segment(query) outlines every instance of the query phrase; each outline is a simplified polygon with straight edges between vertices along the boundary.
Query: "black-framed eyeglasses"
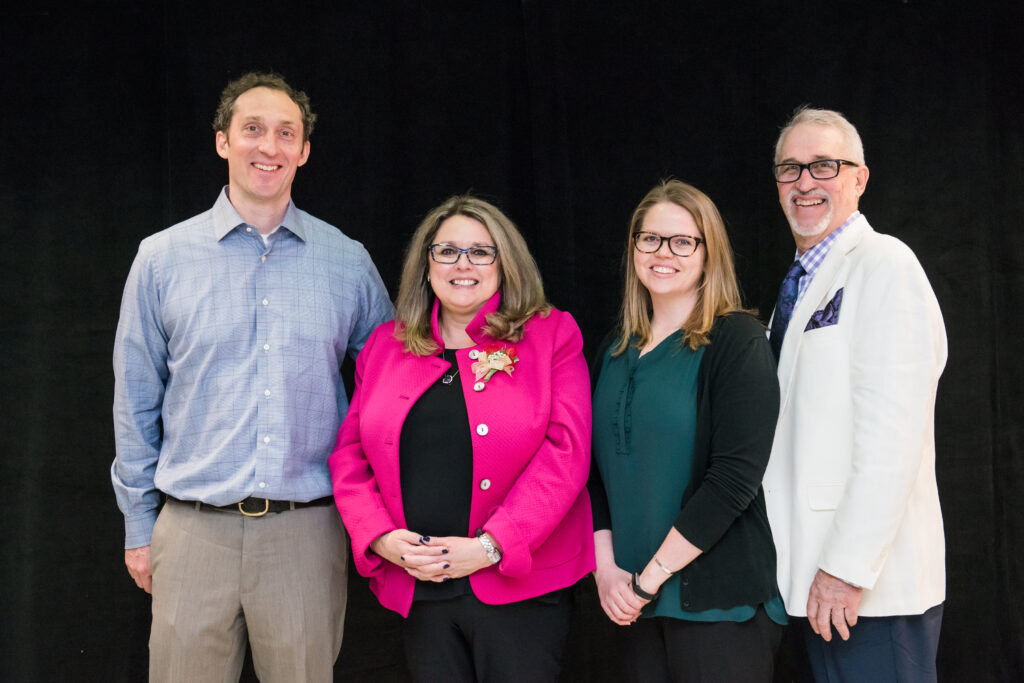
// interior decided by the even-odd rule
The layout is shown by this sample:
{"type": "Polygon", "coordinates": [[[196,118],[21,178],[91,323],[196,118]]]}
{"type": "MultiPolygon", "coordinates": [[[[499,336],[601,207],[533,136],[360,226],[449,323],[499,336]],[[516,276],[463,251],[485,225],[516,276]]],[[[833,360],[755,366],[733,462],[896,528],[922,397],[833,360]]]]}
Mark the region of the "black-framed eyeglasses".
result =
{"type": "Polygon", "coordinates": [[[689,257],[696,251],[700,244],[706,242],[704,238],[685,235],[677,235],[665,237],[649,232],[640,231],[634,234],[633,239],[635,248],[642,253],[655,253],[660,249],[663,243],[667,242],[671,253],[683,257],[689,257]]]}
{"type": "Polygon", "coordinates": [[[788,183],[797,181],[805,168],[811,177],[818,180],[825,180],[837,177],[843,165],[858,167],[858,163],[840,159],[821,159],[806,164],[792,163],[784,163],[773,165],[773,171],[777,183],[788,183]]]}
{"type": "Polygon", "coordinates": [[[462,254],[465,254],[470,264],[477,265],[489,265],[495,262],[498,251],[496,246],[476,245],[463,249],[453,245],[441,243],[429,245],[429,250],[432,260],[438,263],[448,265],[457,263],[462,254]]]}

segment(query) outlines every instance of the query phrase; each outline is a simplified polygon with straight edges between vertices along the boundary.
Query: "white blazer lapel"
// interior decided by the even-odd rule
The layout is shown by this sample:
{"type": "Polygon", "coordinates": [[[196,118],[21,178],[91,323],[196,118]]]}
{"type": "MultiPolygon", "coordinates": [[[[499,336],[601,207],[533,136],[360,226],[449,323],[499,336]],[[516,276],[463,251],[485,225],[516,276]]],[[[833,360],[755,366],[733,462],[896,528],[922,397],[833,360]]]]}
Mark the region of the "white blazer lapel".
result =
{"type": "Polygon", "coordinates": [[[793,376],[803,339],[803,332],[811,317],[823,302],[847,264],[849,252],[853,250],[869,228],[866,218],[862,215],[846,228],[833,245],[824,260],[815,273],[814,277],[796,307],[790,320],[781,350],[778,366],[778,374],[780,382],[781,400],[780,411],[785,409],[793,376]]]}

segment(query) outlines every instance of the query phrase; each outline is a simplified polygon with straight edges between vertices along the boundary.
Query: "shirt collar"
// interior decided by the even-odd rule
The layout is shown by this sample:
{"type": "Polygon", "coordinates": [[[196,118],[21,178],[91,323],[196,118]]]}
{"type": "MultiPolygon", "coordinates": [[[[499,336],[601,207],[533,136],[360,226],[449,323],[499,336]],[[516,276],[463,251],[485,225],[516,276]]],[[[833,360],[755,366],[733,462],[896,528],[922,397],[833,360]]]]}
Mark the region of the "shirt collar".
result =
{"type": "MultiPolygon", "coordinates": [[[[224,186],[213,208],[213,224],[215,237],[219,241],[232,231],[239,227],[247,224],[231,203],[229,197],[229,186],[224,186]]],[[[306,241],[306,231],[305,226],[293,201],[290,200],[281,226],[293,233],[302,241],[306,241]]]]}
{"type": "Polygon", "coordinates": [[[807,276],[812,276],[820,266],[829,252],[831,248],[843,231],[859,217],[862,216],[860,212],[855,210],[839,227],[827,236],[820,242],[806,251],[802,254],[798,254],[797,257],[806,272],[807,276]]]}
{"type": "MultiPolygon", "coordinates": [[[[489,300],[483,304],[478,312],[467,326],[466,333],[478,345],[491,339],[483,330],[487,323],[486,316],[497,311],[501,301],[501,294],[499,289],[489,300]]],[[[439,328],[439,313],[440,305],[439,301],[435,296],[431,318],[431,328],[433,339],[440,349],[444,349],[445,347],[439,328]]]]}

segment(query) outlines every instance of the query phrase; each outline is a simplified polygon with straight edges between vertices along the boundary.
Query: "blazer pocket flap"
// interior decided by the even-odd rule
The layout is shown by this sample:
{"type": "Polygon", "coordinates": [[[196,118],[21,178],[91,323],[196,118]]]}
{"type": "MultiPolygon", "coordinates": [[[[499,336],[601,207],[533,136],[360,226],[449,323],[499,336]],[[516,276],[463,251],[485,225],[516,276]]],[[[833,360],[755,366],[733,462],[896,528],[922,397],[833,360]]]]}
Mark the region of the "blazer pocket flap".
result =
{"type": "Polygon", "coordinates": [[[844,484],[827,484],[823,485],[814,485],[808,486],[808,501],[809,507],[813,510],[834,510],[838,507],[844,488],[844,484]]]}

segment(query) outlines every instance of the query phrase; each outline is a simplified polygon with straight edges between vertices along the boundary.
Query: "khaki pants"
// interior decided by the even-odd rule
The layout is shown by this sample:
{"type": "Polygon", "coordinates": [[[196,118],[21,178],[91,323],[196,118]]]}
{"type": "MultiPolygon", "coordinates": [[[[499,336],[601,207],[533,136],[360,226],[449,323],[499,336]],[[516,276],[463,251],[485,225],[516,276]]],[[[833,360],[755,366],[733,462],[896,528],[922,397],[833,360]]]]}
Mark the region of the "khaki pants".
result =
{"type": "Polygon", "coordinates": [[[237,513],[195,509],[192,505],[169,500],[158,518],[152,540],[153,593],[153,618],[150,642],[150,681],[232,683],[239,679],[248,633],[256,673],[263,683],[333,682],[333,667],[342,643],[346,598],[347,564],[345,531],[335,506],[307,507],[250,519],[237,513]]]}

